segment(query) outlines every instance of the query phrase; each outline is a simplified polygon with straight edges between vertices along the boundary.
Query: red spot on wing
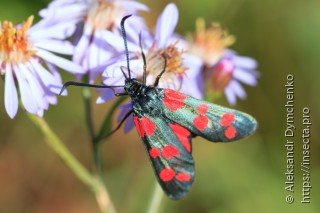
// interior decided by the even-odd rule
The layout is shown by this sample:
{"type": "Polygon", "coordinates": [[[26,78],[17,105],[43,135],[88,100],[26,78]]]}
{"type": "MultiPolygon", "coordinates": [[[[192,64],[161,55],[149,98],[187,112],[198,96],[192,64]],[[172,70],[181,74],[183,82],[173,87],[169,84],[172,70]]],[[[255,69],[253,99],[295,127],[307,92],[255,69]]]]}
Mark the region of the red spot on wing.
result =
{"type": "Polygon", "coordinates": [[[146,117],[142,117],[141,122],[141,126],[144,131],[145,132],[147,136],[149,136],[153,135],[154,132],[156,128],[156,126],[150,119],[146,117]]]}
{"type": "Polygon", "coordinates": [[[200,104],[197,108],[198,113],[203,115],[207,113],[206,112],[208,111],[208,106],[205,104],[200,104]]]}
{"type": "Polygon", "coordinates": [[[165,182],[169,181],[173,179],[175,175],[175,171],[174,170],[169,168],[166,168],[162,170],[159,174],[160,179],[165,182]]]}
{"type": "Polygon", "coordinates": [[[168,98],[182,100],[186,99],[187,97],[186,95],[173,90],[165,89],[164,90],[164,95],[168,98]]]}
{"type": "Polygon", "coordinates": [[[180,154],[179,150],[175,147],[171,145],[166,145],[168,146],[164,146],[162,150],[162,156],[167,159],[170,158],[180,155],[180,154]]]}
{"type": "Polygon", "coordinates": [[[202,131],[207,127],[209,120],[206,116],[200,115],[194,119],[193,122],[195,126],[198,130],[202,131]]]}
{"type": "Polygon", "coordinates": [[[136,116],[134,116],[134,122],[138,133],[143,139],[144,137],[144,135],[141,125],[139,118],[136,116]]]}
{"type": "Polygon", "coordinates": [[[228,127],[225,131],[225,134],[226,138],[231,139],[235,137],[236,135],[236,129],[232,126],[228,127]]]}
{"type": "Polygon", "coordinates": [[[180,142],[181,142],[188,152],[192,151],[191,150],[191,146],[188,138],[191,134],[187,129],[176,123],[177,124],[173,124],[169,123],[170,128],[171,128],[177,137],[180,142]]]}
{"type": "Polygon", "coordinates": [[[169,110],[174,111],[179,109],[183,107],[184,105],[184,103],[180,101],[167,98],[163,98],[163,102],[164,104],[169,110]]]}
{"type": "Polygon", "coordinates": [[[149,151],[149,155],[153,158],[155,158],[159,156],[160,154],[160,150],[157,148],[151,148],[149,151]]]}
{"type": "Polygon", "coordinates": [[[190,180],[191,178],[191,176],[189,174],[181,172],[182,173],[177,174],[175,177],[178,181],[182,182],[186,182],[190,180]]]}
{"type": "Polygon", "coordinates": [[[235,115],[232,113],[227,113],[223,115],[220,120],[220,124],[223,126],[227,126],[231,125],[231,124],[235,119],[235,115]]]}

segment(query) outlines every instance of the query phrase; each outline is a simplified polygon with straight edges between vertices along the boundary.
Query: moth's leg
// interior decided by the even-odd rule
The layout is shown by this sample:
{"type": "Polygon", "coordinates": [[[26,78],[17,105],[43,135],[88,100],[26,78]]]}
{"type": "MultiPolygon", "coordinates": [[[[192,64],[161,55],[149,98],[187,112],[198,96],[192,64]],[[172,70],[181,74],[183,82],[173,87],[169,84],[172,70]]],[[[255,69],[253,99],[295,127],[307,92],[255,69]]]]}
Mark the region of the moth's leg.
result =
{"type": "Polygon", "coordinates": [[[125,79],[129,79],[128,78],[123,69],[127,67],[121,66],[120,68],[125,78],[125,79]]]}
{"type": "Polygon", "coordinates": [[[119,130],[119,129],[125,121],[131,114],[132,112],[133,114],[133,110],[130,110],[125,116],[114,130],[113,130],[107,135],[104,137],[109,137],[110,136],[118,130],[119,130]]]}
{"type": "Polygon", "coordinates": [[[115,96],[123,96],[130,95],[126,92],[122,93],[115,93],[115,96]]]}

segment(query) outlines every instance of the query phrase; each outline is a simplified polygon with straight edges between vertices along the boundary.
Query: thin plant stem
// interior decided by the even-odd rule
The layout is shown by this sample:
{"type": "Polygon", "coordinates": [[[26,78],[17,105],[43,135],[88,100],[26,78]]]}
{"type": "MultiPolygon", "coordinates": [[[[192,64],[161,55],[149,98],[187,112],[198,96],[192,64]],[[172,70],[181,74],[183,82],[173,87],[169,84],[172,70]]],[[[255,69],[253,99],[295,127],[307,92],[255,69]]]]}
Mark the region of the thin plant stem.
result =
{"type": "Polygon", "coordinates": [[[79,179],[90,188],[94,191],[96,191],[96,184],[94,180],[93,182],[93,177],[79,162],[66,147],[62,142],[51,129],[44,119],[30,113],[27,113],[30,119],[35,125],[39,127],[45,136],[47,145],[56,153],[79,179]]]}
{"type": "MultiPolygon", "coordinates": [[[[93,122],[92,118],[91,101],[91,93],[90,88],[86,87],[82,87],[82,95],[84,103],[85,113],[86,124],[87,126],[91,141],[94,141],[95,136],[93,122]]],[[[85,78],[87,79],[88,77],[85,78]]],[[[85,81],[86,84],[86,79],[85,81]]]]}
{"type": "MultiPolygon", "coordinates": [[[[92,147],[93,163],[93,172],[95,177],[98,182],[98,190],[96,194],[96,198],[100,208],[101,212],[115,213],[115,209],[110,199],[110,197],[105,184],[104,181],[103,173],[102,168],[102,161],[100,151],[101,153],[99,141],[96,140],[93,123],[92,113],[91,100],[91,93],[90,88],[86,87],[82,87],[82,95],[84,103],[85,114],[86,118],[86,122],[89,134],[92,147]]],[[[86,84],[88,81],[88,76],[85,76],[84,81],[86,84]]]]}
{"type": "Polygon", "coordinates": [[[120,105],[126,100],[126,97],[124,96],[120,96],[122,97],[117,98],[116,102],[114,103],[109,111],[106,116],[102,125],[95,139],[95,142],[98,143],[107,136],[111,132],[113,116],[114,116],[115,112],[120,105]]]}
{"type": "Polygon", "coordinates": [[[45,120],[42,118],[37,116],[30,113],[27,113],[31,121],[41,130],[45,137],[47,145],[57,154],[70,169],[76,176],[81,181],[91,189],[95,193],[97,201],[102,212],[115,213],[115,210],[109,196],[108,192],[99,178],[90,174],[85,167],[83,167],[80,163],[67,148],[63,143],[52,130],[45,120]]]}
{"type": "Polygon", "coordinates": [[[156,182],[155,181],[154,191],[150,201],[150,203],[147,210],[147,213],[155,213],[159,212],[160,209],[163,196],[163,192],[161,186],[156,182]]]}

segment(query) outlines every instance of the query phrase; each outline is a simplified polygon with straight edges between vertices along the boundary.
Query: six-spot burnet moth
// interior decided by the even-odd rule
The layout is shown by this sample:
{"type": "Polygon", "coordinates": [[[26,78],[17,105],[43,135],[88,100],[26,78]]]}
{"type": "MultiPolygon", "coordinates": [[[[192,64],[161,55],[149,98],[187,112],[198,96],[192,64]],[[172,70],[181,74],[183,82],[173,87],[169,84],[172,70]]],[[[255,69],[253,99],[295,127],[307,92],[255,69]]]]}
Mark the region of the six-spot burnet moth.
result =
{"type": "Polygon", "coordinates": [[[124,42],[127,61],[127,67],[128,77],[122,67],[121,70],[125,78],[125,85],[121,86],[96,85],[74,82],[69,82],[65,83],[62,91],[69,85],[94,87],[99,88],[110,88],[123,87],[124,92],[115,94],[118,96],[129,95],[132,101],[132,109],[126,115],[115,130],[119,129],[122,123],[133,113],[133,117],[136,128],[145,148],[158,181],[165,193],[172,199],[179,199],[185,196],[190,189],[195,177],[194,170],[194,162],[191,154],[192,150],[192,145],[191,141],[193,137],[199,136],[213,142],[232,142],[246,137],[252,134],[255,130],[257,126],[256,120],[248,114],[200,100],[173,90],[167,89],[157,88],[160,79],[166,68],[166,58],[164,55],[164,67],[161,73],[157,76],[154,86],[147,86],[145,81],[146,73],[146,60],[143,52],[140,38],[141,53],[144,61],[143,82],[131,77],[131,73],[129,65],[129,57],[124,21],[132,15],[124,17],[121,22],[121,28],[124,42]]]}

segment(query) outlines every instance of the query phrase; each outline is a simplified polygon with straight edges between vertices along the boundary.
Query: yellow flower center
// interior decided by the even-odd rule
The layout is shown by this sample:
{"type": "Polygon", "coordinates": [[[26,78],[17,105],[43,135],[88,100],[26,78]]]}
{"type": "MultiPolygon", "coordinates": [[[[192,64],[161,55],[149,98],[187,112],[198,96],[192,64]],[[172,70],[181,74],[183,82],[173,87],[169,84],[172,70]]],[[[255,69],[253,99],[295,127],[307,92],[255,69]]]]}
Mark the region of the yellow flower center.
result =
{"type": "Polygon", "coordinates": [[[146,56],[147,64],[147,73],[150,74],[155,77],[160,74],[164,67],[165,59],[166,61],[166,73],[164,74],[162,80],[166,80],[165,79],[167,75],[164,75],[169,73],[174,74],[180,74],[185,72],[188,68],[186,67],[182,67],[182,56],[183,52],[178,50],[176,46],[178,42],[178,41],[175,43],[170,45],[166,48],[161,49],[156,51],[153,51],[154,47],[151,48],[146,56]]]}
{"type": "Polygon", "coordinates": [[[28,37],[27,32],[31,25],[33,20],[33,16],[31,16],[18,28],[10,22],[6,21],[0,22],[0,60],[5,63],[9,63],[13,64],[26,62],[31,59],[29,58],[37,52],[31,49],[31,45],[28,41],[28,37]]]}
{"type": "Polygon", "coordinates": [[[211,66],[217,63],[217,62],[221,57],[225,48],[231,45],[235,42],[235,36],[229,35],[227,31],[223,30],[219,23],[213,23],[210,28],[206,29],[205,26],[205,21],[202,19],[197,19],[196,24],[196,31],[194,35],[191,47],[191,51],[195,54],[199,56],[203,60],[204,60],[207,65],[211,66]]]}
{"type": "Polygon", "coordinates": [[[97,0],[99,1],[94,1],[89,10],[86,22],[90,24],[94,29],[104,29],[109,30],[111,31],[114,27],[118,18],[120,17],[122,18],[125,14],[125,13],[124,9],[115,6],[114,1],[115,0],[97,0]]]}

